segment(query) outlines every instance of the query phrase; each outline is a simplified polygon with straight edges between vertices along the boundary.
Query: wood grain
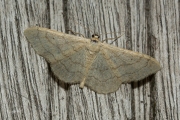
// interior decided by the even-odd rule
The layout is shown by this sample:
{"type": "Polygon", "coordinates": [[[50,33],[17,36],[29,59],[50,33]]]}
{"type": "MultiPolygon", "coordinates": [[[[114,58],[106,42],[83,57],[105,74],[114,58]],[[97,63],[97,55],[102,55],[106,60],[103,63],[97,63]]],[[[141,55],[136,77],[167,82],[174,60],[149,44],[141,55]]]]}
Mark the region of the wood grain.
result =
{"type": "MultiPolygon", "coordinates": [[[[0,26],[0,103],[0,119],[18,119],[20,120],[29,119],[78,120],[106,120],[133,119],[142,120],[146,119],[165,120],[178,120],[180,115],[180,98],[179,94],[180,88],[180,60],[179,23],[179,1],[172,0],[170,1],[157,0],[147,1],[125,1],[121,0],[107,1],[94,1],[80,0],[82,1],[72,0],[68,1],[54,0],[49,1],[45,0],[16,0],[0,0],[0,26]],[[113,45],[146,54],[155,58],[160,62],[162,69],[154,76],[149,77],[139,82],[122,85],[117,92],[107,95],[98,94],[86,88],[80,90],[78,85],[70,85],[59,82],[52,72],[46,61],[35,53],[26,40],[23,31],[27,28],[35,25],[60,31],[65,33],[69,29],[89,37],[94,33],[102,34],[100,39],[113,38],[123,35],[113,45]]],[[[109,43],[112,41],[106,41],[109,43]]]]}

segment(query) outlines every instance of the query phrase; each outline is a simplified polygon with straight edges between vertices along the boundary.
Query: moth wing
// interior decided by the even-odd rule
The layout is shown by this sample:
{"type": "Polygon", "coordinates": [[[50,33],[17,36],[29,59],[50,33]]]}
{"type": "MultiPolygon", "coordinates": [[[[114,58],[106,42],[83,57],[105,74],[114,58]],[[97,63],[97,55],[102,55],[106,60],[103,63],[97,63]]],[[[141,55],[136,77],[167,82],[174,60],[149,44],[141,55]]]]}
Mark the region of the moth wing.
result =
{"type": "Polygon", "coordinates": [[[99,53],[98,53],[96,57],[89,70],[85,83],[85,85],[89,87],[93,90],[99,93],[108,93],[116,91],[119,87],[122,82],[123,81],[119,80],[118,79],[113,72],[112,68],[111,67],[108,63],[108,60],[104,58],[104,57],[101,52],[99,53]]]}
{"type": "Polygon", "coordinates": [[[153,58],[147,55],[123,49],[108,45],[109,44],[102,44],[101,49],[101,50],[92,64],[91,69],[90,67],[87,79],[86,84],[88,86],[99,93],[108,93],[116,91],[119,87],[121,83],[123,83],[140,80],[160,70],[160,64],[153,58]]]}
{"type": "Polygon", "coordinates": [[[51,63],[51,68],[53,72],[59,79],[65,81],[63,82],[72,83],[78,83],[83,80],[85,73],[86,67],[85,69],[86,59],[86,51],[84,47],[83,49],[82,49],[74,54],[65,58],[62,60],[60,60],[55,63],[51,63]]]}
{"type": "Polygon", "coordinates": [[[44,28],[37,27],[34,27],[26,29],[24,33],[27,38],[27,39],[38,54],[45,58],[50,64],[52,70],[57,77],[65,82],[76,83],[82,80],[83,74],[84,74],[85,64],[86,59],[85,58],[86,54],[85,47],[87,43],[88,45],[89,40],[84,38],[71,35],[44,28]]]}

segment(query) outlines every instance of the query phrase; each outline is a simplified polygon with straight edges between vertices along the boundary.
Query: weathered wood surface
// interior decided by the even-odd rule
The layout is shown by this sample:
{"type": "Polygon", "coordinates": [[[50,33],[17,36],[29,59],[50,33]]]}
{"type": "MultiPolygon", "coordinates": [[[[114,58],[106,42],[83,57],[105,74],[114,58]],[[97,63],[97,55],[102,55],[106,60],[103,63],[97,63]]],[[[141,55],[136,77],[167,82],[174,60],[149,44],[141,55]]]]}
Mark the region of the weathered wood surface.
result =
{"type": "Polygon", "coordinates": [[[86,1],[88,0],[49,0],[0,0],[0,7],[0,82],[0,119],[14,119],[19,120],[30,119],[77,120],[120,120],[128,119],[145,120],[150,120],[154,119],[159,120],[180,120],[180,62],[180,49],[179,6],[179,2],[174,0],[169,1],[157,0],[136,1],[132,0],[128,1],[118,0],[106,0],[102,1],[94,0],[86,1]],[[34,51],[28,43],[23,33],[26,28],[37,25],[48,28],[55,29],[62,32],[67,32],[68,29],[81,33],[88,37],[94,32],[99,33],[112,33],[110,34],[102,34],[101,39],[116,37],[123,34],[114,45],[124,48],[150,55],[155,58],[161,63],[162,69],[155,75],[153,75],[137,83],[123,84],[117,92],[106,95],[102,94],[98,94],[85,87],[82,91],[78,85],[68,85],[58,80],[53,74],[47,62],[34,51]]]}

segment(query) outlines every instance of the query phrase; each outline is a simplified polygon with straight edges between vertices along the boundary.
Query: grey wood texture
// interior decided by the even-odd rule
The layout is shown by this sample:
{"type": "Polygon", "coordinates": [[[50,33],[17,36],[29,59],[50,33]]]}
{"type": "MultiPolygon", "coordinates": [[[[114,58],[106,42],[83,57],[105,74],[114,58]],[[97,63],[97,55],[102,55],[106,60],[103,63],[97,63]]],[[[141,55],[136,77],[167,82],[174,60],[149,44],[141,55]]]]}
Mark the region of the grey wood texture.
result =
{"type": "MultiPolygon", "coordinates": [[[[180,61],[180,40],[179,1],[177,0],[99,0],[11,0],[1,0],[0,3],[0,119],[17,120],[42,120],[94,120],[165,120],[180,120],[180,61]],[[48,64],[45,59],[36,54],[34,50],[27,41],[23,33],[26,28],[36,25],[68,33],[69,29],[89,37],[94,33],[102,34],[100,39],[113,38],[122,35],[113,45],[135,51],[150,55],[158,60],[163,68],[158,73],[138,82],[121,85],[118,91],[106,95],[102,94],[98,94],[86,87],[80,89],[78,84],[70,85],[58,80],[53,74],[48,64]]],[[[109,43],[112,41],[106,41],[109,43]]]]}

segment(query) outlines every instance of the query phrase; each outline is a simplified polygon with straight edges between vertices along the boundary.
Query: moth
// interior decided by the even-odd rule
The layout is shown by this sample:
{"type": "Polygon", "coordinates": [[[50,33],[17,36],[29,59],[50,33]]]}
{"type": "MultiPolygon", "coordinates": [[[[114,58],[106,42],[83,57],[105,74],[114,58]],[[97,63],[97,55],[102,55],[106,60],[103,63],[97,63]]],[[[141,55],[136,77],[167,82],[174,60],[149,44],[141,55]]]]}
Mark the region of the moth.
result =
{"type": "Polygon", "coordinates": [[[124,83],[140,80],[160,70],[160,65],[158,61],[151,57],[147,55],[132,51],[116,47],[99,41],[99,37],[95,36],[91,39],[76,36],[55,31],[50,29],[38,27],[32,27],[25,30],[24,33],[28,41],[32,46],[36,52],[36,53],[45,58],[50,65],[52,71],[57,78],[67,83],[80,83],[80,87],[83,89],[84,85],[97,92],[98,93],[104,93],[104,94],[113,92],[117,90],[123,82],[124,83]]]}

